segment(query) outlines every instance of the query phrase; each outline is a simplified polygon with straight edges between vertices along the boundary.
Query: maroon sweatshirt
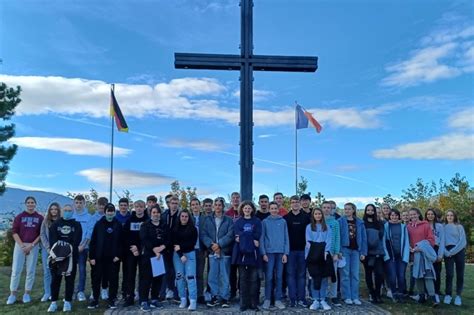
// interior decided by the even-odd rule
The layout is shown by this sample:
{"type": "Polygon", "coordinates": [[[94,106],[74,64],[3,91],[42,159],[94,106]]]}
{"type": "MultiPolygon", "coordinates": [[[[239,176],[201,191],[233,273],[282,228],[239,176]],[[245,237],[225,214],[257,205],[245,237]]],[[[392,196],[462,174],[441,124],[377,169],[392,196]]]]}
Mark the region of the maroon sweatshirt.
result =
{"type": "Polygon", "coordinates": [[[23,243],[32,243],[40,234],[40,230],[43,219],[43,216],[36,211],[31,214],[25,211],[22,212],[15,217],[13,224],[12,229],[13,234],[18,234],[23,243]]]}

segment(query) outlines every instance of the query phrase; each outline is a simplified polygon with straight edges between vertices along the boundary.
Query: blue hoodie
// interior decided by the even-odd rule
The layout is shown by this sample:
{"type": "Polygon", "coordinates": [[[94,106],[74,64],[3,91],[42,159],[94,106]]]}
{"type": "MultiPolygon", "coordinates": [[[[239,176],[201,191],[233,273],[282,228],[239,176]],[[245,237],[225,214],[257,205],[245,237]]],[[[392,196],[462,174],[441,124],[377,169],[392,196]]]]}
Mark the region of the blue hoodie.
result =
{"type": "Polygon", "coordinates": [[[239,237],[239,242],[235,242],[232,260],[234,264],[241,265],[258,265],[259,261],[259,251],[254,242],[256,240],[260,240],[262,232],[262,228],[261,221],[257,217],[253,216],[251,218],[247,219],[243,217],[239,218],[234,224],[234,234],[239,237]]]}
{"type": "Polygon", "coordinates": [[[279,215],[275,216],[270,215],[262,221],[262,234],[260,240],[260,254],[265,255],[268,253],[282,253],[289,256],[289,238],[288,233],[287,224],[285,219],[279,215]]]}

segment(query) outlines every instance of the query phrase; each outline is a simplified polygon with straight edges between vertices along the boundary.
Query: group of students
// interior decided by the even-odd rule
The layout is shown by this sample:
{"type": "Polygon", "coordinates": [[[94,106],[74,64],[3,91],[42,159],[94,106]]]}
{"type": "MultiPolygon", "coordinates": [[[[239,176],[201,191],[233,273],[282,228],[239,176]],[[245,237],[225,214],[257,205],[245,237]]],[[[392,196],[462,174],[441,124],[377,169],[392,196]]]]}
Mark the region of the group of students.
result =
{"type": "Polygon", "coordinates": [[[98,199],[96,212],[89,215],[83,195],[74,197],[74,205],[50,204],[44,219],[36,210],[36,199],[28,196],[25,201],[26,210],[15,217],[12,229],[15,242],[8,305],[16,302],[20,276],[25,263],[27,271],[23,303],[30,302],[38,254],[41,249],[44,278],[44,294],[41,301],[51,301],[48,312],[56,312],[61,282],[64,277],[65,287],[63,311],[71,311],[74,290],[78,301],[85,301],[86,263],[90,263],[92,291],[87,308],[92,309],[99,307],[99,299],[107,300],[109,308],[117,308],[120,269],[122,274],[121,290],[124,306],[134,305],[137,298],[142,311],[163,307],[161,301],[168,298],[176,301],[181,309],[196,310],[198,304],[226,308],[239,291],[241,311],[259,309],[261,281],[265,282],[262,309],[285,309],[284,297],[288,297],[288,307],[308,307],[312,310],[330,310],[331,306],[342,306],[339,296],[349,305],[361,305],[359,294],[359,268],[362,261],[370,302],[381,303],[382,285],[386,288],[388,296],[395,302],[402,302],[409,294],[423,304],[428,298],[434,307],[439,305],[441,266],[444,259],[446,272],[445,304],[451,304],[454,269],[456,267],[456,293],[454,304],[461,305],[465,260],[466,234],[453,209],[446,211],[443,225],[437,210],[428,208],[423,218],[420,209],[412,208],[401,213],[385,204],[379,208],[372,204],[366,205],[362,219],[358,218],[354,203],[345,203],[343,216],[337,214],[335,201],[324,201],[320,208],[310,208],[311,200],[309,195],[291,196],[289,210],[283,208],[283,194],[275,193],[271,202],[267,195],[259,195],[258,209],[252,201],[240,201],[240,193],[234,192],[231,196],[231,207],[225,211],[225,198],[191,199],[189,209],[180,209],[178,196],[166,195],[167,209],[163,211],[153,195],[147,197],[146,203],[140,200],[133,203],[133,211],[129,211],[129,199],[120,198],[118,211],[104,196],[98,199]],[[154,277],[151,259],[155,257],[163,260],[166,273],[154,277]],[[409,286],[406,282],[406,268],[410,263],[409,286]],[[75,291],[74,285],[77,271],[80,277],[75,291]],[[416,283],[418,295],[412,293],[416,283]],[[312,301],[308,303],[307,292],[312,301]]]}

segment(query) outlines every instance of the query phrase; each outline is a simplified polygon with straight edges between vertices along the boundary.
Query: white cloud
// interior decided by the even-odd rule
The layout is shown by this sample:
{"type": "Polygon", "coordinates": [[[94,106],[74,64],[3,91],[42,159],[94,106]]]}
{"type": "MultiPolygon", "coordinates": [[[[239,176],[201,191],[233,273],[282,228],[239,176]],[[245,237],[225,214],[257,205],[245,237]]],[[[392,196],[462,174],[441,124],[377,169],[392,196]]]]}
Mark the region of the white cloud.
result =
{"type": "MultiPolygon", "coordinates": [[[[135,171],[131,170],[114,170],[113,178],[114,188],[124,188],[128,189],[140,187],[144,187],[166,185],[168,185],[174,180],[170,177],[156,173],[135,171]]],[[[107,186],[109,185],[110,177],[110,169],[93,168],[79,171],[77,174],[85,177],[91,182],[107,186]]]]}
{"type": "Polygon", "coordinates": [[[162,143],[163,146],[175,148],[184,148],[193,149],[201,151],[214,151],[223,149],[226,145],[224,145],[208,140],[202,140],[182,139],[172,139],[164,143],[162,143]]]}
{"type": "Polygon", "coordinates": [[[258,167],[255,166],[253,170],[256,173],[272,173],[276,171],[272,168],[258,167]]]}
{"type": "Polygon", "coordinates": [[[450,127],[454,128],[469,129],[473,129],[474,127],[474,107],[471,107],[454,114],[448,119],[448,123],[450,127]]]}
{"type": "Polygon", "coordinates": [[[433,159],[456,160],[465,160],[474,159],[474,134],[450,134],[429,140],[420,142],[415,142],[399,145],[390,149],[382,149],[374,151],[372,155],[376,158],[407,159],[433,159]]]}
{"type": "Polygon", "coordinates": [[[386,67],[386,71],[390,74],[381,81],[382,85],[396,87],[405,87],[418,85],[424,83],[428,83],[443,79],[453,78],[465,73],[474,72],[474,37],[474,26],[469,22],[462,22],[461,19],[448,19],[444,18],[440,20],[441,25],[427,36],[421,39],[419,47],[411,51],[408,59],[394,63],[386,67]]]}
{"type": "MultiPolygon", "coordinates": [[[[98,142],[85,139],[69,138],[31,137],[16,137],[7,141],[16,144],[20,147],[44,150],[63,152],[72,155],[80,155],[93,156],[110,157],[110,145],[105,143],[98,142]]],[[[114,147],[114,156],[125,156],[132,152],[130,149],[118,147],[114,147]]]]}
{"type": "Polygon", "coordinates": [[[265,139],[263,138],[268,138],[276,136],[275,134],[262,134],[257,136],[259,138],[265,139]]]}
{"type": "MultiPolygon", "coordinates": [[[[116,84],[116,96],[126,119],[130,117],[140,118],[149,117],[222,121],[236,126],[241,118],[237,103],[235,108],[221,107],[217,99],[228,89],[216,80],[205,78],[183,78],[172,80],[167,83],[160,83],[154,86],[123,84],[116,84]]],[[[77,114],[93,117],[109,117],[109,102],[110,86],[106,82],[76,78],[27,76],[18,76],[0,75],[0,80],[11,86],[21,85],[23,90],[22,95],[22,101],[17,109],[17,115],[32,115],[54,113],[62,115],[73,115],[77,114]]],[[[385,112],[380,109],[362,109],[353,107],[334,109],[321,109],[315,108],[309,109],[320,123],[336,127],[365,129],[378,127],[380,123],[378,117],[385,112]]],[[[285,106],[282,110],[276,111],[263,110],[259,109],[254,110],[254,122],[257,127],[278,126],[288,126],[294,124],[294,108],[285,106]]]]}
{"type": "MultiPolygon", "coordinates": [[[[253,101],[256,102],[265,101],[273,97],[275,94],[274,92],[266,90],[262,90],[254,89],[253,92],[253,101]]],[[[232,95],[237,98],[241,97],[240,96],[240,90],[236,90],[232,95]]]]}

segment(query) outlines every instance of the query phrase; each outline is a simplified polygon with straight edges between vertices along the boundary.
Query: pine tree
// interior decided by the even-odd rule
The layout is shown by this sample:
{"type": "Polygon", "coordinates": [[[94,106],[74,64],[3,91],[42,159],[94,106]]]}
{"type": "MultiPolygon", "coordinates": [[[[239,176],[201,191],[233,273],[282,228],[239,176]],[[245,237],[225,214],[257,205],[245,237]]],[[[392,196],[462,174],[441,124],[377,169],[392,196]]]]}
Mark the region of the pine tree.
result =
{"type": "MultiPolygon", "coordinates": [[[[9,164],[17,151],[17,145],[5,145],[8,139],[14,136],[15,132],[15,125],[13,124],[1,124],[0,127],[0,195],[2,195],[6,188],[5,183],[6,178],[9,168],[9,164]]],[[[19,97],[22,89],[18,86],[16,88],[9,88],[3,81],[0,85],[0,120],[7,121],[11,119],[15,112],[16,106],[22,101],[19,97]]]]}

